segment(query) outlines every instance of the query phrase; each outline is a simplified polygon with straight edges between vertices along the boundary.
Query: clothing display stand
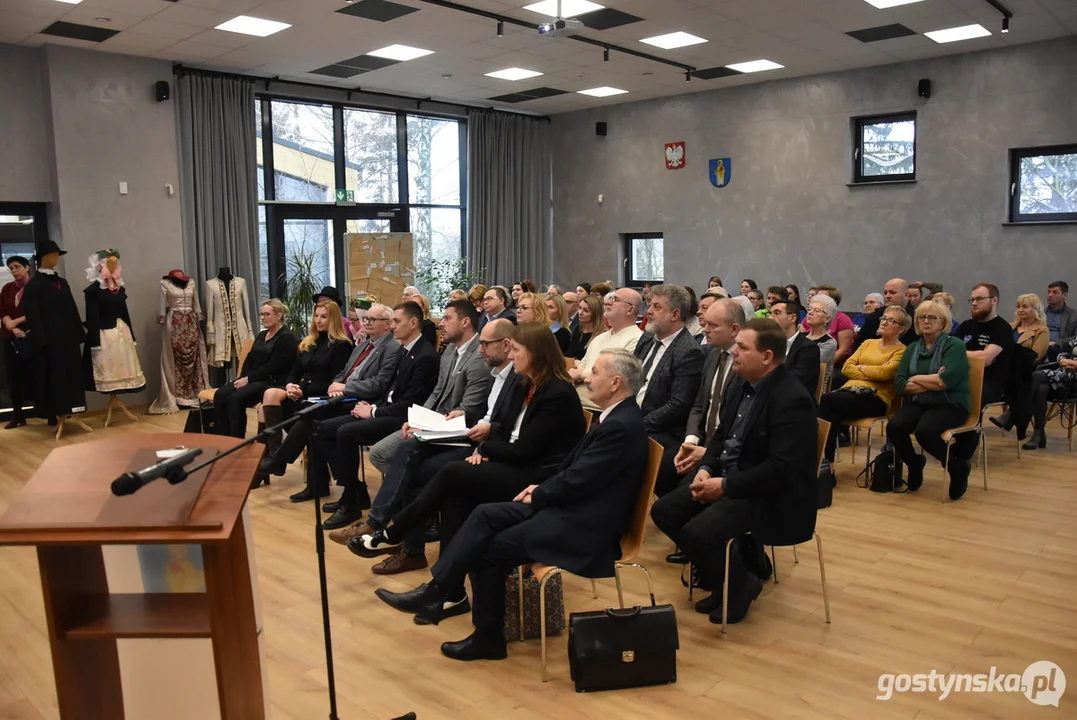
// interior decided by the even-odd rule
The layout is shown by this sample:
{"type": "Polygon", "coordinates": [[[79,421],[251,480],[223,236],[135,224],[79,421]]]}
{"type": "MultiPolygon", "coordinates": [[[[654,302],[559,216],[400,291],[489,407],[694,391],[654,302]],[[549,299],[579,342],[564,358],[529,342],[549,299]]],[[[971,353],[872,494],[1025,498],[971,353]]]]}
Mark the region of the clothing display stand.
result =
{"type": "Polygon", "coordinates": [[[69,422],[75,424],[79,427],[87,432],[92,433],[93,429],[76,416],[72,415],[60,416],[58,419],[57,427],[55,435],[55,440],[60,440],[63,435],[65,424],[69,422]]]}
{"type": "Polygon", "coordinates": [[[104,427],[109,427],[112,419],[113,411],[117,408],[130,419],[135,422],[139,422],[139,420],[127,407],[120,399],[117,395],[111,395],[108,406],[104,427]]]}

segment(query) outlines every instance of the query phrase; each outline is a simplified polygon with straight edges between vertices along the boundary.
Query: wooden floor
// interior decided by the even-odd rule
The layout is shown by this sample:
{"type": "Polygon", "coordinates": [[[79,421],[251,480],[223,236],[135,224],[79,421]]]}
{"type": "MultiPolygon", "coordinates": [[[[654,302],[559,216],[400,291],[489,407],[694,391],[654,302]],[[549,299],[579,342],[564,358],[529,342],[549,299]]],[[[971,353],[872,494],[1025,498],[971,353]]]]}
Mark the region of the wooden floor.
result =
{"type": "MultiPolygon", "coordinates": [[[[680,627],[679,681],[671,686],[597,694],[575,694],[569,681],[564,637],[554,639],[550,683],[538,680],[538,641],[511,644],[507,661],[460,664],[441,657],[438,644],[470,633],[468,618],[456,618],[436,627],[420,627],[375,599],[372,590],[382,585],[398,591],[427,580],[426,570],[380,580],[367,571],[371,563],[330,542],[328,556],[340,715],[345,720],[394,717],[414,709],[420,719],[599,718],[956,718],[1077,718],[1077,688],[1062,698],[1060,708],[1034,706],[1021,693],[955,694],[940,702],[935,694],[898,694],[888,701],[876,700],[880,673],[988,673],[1021,673],[1031,661],[1053,660],[1077,683],[1077,453],[1067,453],[1064,433],[1054,423],[1047,451],[1028,452],[1018,462],[1013,442],[989,428],[990,491],[984,493],[975,473],[967,497],[955,504],[941,504],[941,470],[930,465],[923,490],[915,495],[880,495],[854,487],[855,470],[844,451],[834,505],[820,514],[833,623],[825,624],[815,546],[802,546],[795,566],[790,548],[777,550],[779,585],[767,584],[747,619],[725,635],[690,607],[676,568],[662,561],[672,545],[651,527],[641,560],[652,570],[659,602],[675,605],[680,627]]],[[[250,495],[268,650],[269,692],[275,719],[303,720],[328,716],[311,504],[293,505],[286,500],[298,483],[297,471],[250,495]]],[[[0,719],[58,718],[34,550],[0,547],[0,719]]],[[[0,433],[0,510],[4,509],[55,443],[41,425],[0,433]]],[[[73,429],[62,443],[78,443],[118,434],[181,428],[183,414],[101,427],[101,418],[91,418],[92,436],[73,429]]],[[[600,599],[592,601],[586,581],[569,576],[564,580],[568,611],[602,608],[617,603],[613,581],[599,582],[600,599]]],[[[629,601],[643,601],[643,580],[633,574],[626,582],[629,601]]]]}

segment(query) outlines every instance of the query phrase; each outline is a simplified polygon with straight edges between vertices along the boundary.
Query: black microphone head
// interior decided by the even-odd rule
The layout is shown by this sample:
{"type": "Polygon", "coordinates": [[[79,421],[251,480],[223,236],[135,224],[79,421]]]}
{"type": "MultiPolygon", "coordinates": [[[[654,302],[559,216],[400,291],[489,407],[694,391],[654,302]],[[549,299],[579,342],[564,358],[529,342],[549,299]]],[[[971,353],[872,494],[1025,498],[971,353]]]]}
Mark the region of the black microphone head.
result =
{"type": "Polygon", "coordinates": [[[131,473],[124,473],[112,483],[111,488],[112,493],[116,496],[126,496],[134,493],[142,487],[142,482],[138,477],[131,473]]]}

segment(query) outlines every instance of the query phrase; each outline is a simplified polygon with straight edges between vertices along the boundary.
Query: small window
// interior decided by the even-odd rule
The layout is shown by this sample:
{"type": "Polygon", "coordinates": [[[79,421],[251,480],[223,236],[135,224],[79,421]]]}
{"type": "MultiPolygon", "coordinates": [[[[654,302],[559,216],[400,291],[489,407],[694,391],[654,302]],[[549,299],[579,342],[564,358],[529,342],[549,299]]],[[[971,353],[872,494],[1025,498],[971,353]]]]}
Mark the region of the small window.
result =
{"type": "Polygon", "coordinates": [[[858,183],[915,180],[916,148],[916,113],[904,113],[892,115],[855,118],[854,182],[858,183]]]}
{"type": "Polygon", "coordinates": [[[1010,222],[1077,221],[1077,145],[1059,146],[1011,150],[1011,199],[1010,222]]]}
{"type": "Polygon", "coordinates": [[[626,285],[638,287],[646,282],[655,283],[662,283],[664,275],[664,244],[663,235],[658,233],[625,234],[625,257],[624,261],[626,285]]]}

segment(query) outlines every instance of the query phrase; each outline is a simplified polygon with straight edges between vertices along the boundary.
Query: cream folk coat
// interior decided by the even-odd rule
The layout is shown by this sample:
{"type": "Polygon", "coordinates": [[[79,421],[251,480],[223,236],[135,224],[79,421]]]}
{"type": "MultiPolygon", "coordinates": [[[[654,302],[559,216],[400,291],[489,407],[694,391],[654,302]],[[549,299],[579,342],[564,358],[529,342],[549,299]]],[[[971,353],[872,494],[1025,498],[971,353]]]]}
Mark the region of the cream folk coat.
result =
{"type": "Polygon", "coordinates": [[[242,278],[232,277],[229,288],[225,288],[225,283],[215,277],[206,282],[206,338],[210,366],[221,367],[238,357],[239,350],[244,340],[253,338],[246,281],[242,278]]]}

